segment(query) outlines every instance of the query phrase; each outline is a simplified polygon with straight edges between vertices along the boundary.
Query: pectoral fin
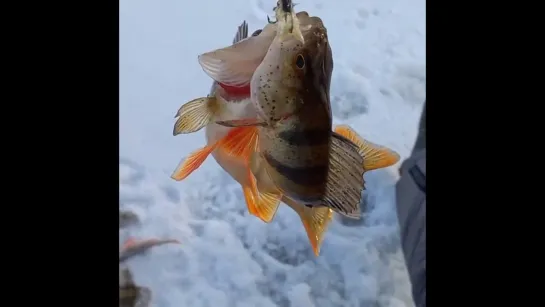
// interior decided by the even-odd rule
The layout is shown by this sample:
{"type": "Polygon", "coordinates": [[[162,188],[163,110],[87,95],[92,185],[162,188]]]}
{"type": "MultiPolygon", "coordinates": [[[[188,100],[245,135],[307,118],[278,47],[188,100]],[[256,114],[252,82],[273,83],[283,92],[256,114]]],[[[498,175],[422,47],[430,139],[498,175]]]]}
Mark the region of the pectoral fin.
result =
{"type": "Polygon", "coordinates": [[[350,140],[358,146],[360,155],[363,157],[363,167],[365,171],[368,171],[387,167],[393,165],[399,161],[400,157],[396,152],[386,147],[374,144],[366,140],[357,134],[354,130],[349,127],[344,125],[340,125],[335,128],[335,132],[350,140]]]}
{"type": "Polygon", "coordinates": [[[195,132],[203,128],[210,122],[217,109],[217,102],[215,97],[204,97],[195,99],[183,105],[178,111],[175,117],[178,117],[173,130],[173,135],[184,134],[195,132]]]}
{"type": "Polygon", "coordinates": [[[223,151],[229,155],[241,158],[248,162],[251,156],[251,155],[255,150],[257,146],[258,138],[258,133],[257,128],[253,127],[237,127],[229,131],[227,135],[220,140],[218,145],[223,151]]]}

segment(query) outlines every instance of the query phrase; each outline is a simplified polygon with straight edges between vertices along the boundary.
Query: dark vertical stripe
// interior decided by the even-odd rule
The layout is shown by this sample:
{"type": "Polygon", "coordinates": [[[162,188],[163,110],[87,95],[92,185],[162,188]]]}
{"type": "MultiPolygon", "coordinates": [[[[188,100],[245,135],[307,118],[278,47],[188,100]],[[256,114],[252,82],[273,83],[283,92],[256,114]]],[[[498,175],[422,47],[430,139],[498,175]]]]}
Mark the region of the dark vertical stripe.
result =
{"type": "Polygon", "coordinates": [[[290,0],[281,0],[281,6],[283,11],[287,13],[291,12],[292,7],[292,1],[290,0]]]}
{"type": "Polygon", "coordinates": [[[259,29],[255,31],[252,35],[254,37],[259,35],[262,31],[262,29],[259,29]]]}
{"type": "Polygon", "coordinates": [[[307,167],[299,167],[297,168],[288,166],[275,159],[269,154],[266,151],[263,155],[268,164],[276,170],[276,171],[287,179],[299,185],[306,186],[314,186],[324,184],[327,176],[328,165],[307,167]]]}
{"type": "Polygon", "coordinates": [[[418,187],[425,195],[426,193],[426,177],[419,167],[415,163],[415,165],[411,167],[408,171],[408,172],[411,176],[418,187]]]}
{"type": "Polygon", "coordinates": [[[328,129],[320,129],[302,130],[293,129],[289,130],[283,131],[278,134],[279,138],[291,145],[308,146],[315,146],[328,144],[332,132],[328,129]]]}

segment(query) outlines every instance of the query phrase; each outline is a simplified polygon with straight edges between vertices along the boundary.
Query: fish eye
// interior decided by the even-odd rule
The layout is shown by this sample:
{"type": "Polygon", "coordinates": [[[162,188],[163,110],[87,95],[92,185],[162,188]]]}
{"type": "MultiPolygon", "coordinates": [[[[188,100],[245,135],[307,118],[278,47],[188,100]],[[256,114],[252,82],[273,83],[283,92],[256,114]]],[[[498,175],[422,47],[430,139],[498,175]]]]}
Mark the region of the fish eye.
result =
{"type": "Polygon", "coordinates": [[[299,54],[298,53],[296,60],[296,64],[297,68],[302,69],[305,67],[305,61],[303,55],[299,54]]]}

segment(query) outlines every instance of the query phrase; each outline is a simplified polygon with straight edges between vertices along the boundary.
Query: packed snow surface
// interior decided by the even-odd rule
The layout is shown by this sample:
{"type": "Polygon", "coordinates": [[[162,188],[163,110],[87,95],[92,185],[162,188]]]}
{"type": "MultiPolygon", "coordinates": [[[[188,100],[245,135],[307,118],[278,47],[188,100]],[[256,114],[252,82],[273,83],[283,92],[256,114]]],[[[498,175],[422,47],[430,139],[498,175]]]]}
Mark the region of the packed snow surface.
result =
{"type": "MultiPolygon", "coordinates": [[[[174,182],[169,176],[182,158],[205,144],[204,131],[172,137],[175,112],[183,103],[209,93],[211,81],[198,64],[196,55],[229,44],[239,24],[245,19],[250,25],[250,33],[266,23],[267,14],[271,15],[275,0],[205,0],[193,1],[171,0],[120,0],[120,207],[137,213],[141,225],[120,231],[120,242],[131,236],[139,238],[157,237],[179,239],[182,244],[156,247],[144,256],[131,259],[128,263],[138,284],[150,288],[153,296],[151,306],[165,307],[280,306],[302,307],[323,306],[413,306],[407,274],[400,248],[395,208],[394,187],[398,166],[366,173],[367,189],[365,196],[369,207],[363,222],[344,225],[338,217],[331,224],[318,258],[314,256],[298,216],[283,204],[272,223],[266,224],[248,214],[239,184],[230,178],[211,157],[195,172],[182,182],[174,182]]],[[[327,27],[335,65],[332,79],[331,98],[335,124],[348,124],[365,138],[395,150],[406,158],[414,142],[421,108],[426,96],[425,0],[300,0],[296,8],[321,17],[327,27]]]]}

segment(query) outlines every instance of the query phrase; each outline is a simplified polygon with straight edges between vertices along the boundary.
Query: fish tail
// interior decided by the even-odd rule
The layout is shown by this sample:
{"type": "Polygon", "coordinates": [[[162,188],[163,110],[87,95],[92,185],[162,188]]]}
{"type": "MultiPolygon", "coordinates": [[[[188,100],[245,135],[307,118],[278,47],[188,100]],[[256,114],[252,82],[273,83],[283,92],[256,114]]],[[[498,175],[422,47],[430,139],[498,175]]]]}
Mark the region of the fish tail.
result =
{"type": "Polygon", "coordinates": [[[327,228],[333,217],[333,211],[327,207],[307,207],[288,198],[281,199],[298,214],[303,224],[315,256],[319,256],[320,250],[323,240],[327,228]]]}
{"type": "Polygon", "coordinates": [[[209,96],[195,99],[188,102],[179,109],[175,117],[178,117],[173,130],[173,135],[193,133],[201,129],[210,123],[215,114],[219,110],[217,100],[215,96],[209,96]]]}
{"type": "Polygon", "coordinates": [[[400,160],[399,154],[392,150],[386,147],[378,145],[366,140],[360,136],[352,129],[348,126],[344,125],[340,125],[335,128],[335,132],[350,140],[358,146],[360,155],[363,157],[363,165],[364,171],[368,171],[392,166],[400,160]]]}

